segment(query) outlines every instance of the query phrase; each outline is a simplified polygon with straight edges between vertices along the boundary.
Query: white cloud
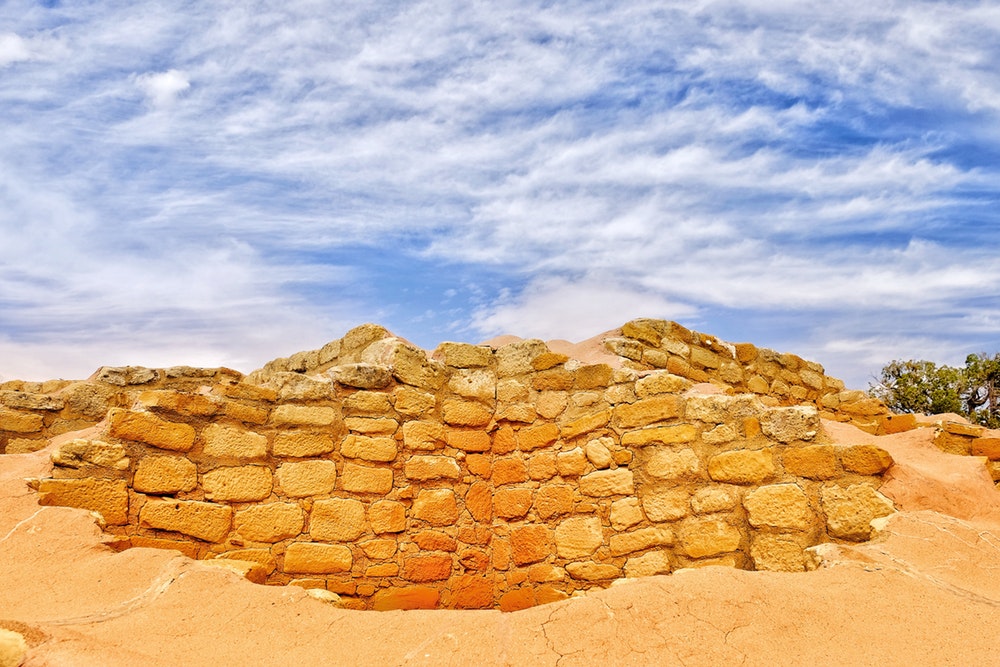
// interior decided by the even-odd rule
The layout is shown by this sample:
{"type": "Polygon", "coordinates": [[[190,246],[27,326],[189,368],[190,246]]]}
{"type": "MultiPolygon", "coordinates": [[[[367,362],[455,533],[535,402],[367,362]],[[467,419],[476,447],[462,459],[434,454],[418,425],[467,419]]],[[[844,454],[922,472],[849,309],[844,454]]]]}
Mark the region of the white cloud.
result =
{"type": "Polygon", "coordinates": [[[186,74],[175,69],[171,69],[164,72],[143,74],[136,77],[136,84],[147,96],[154,107],[164,107],[173,104],[179,95],[190,88],[190,82],[186,74]]]}
{"type": "Polygon", "coordinates": [[[0,34],[0,67],[4,67],[12,63],[29,60],[33,57],[25,40],[18,35],[13,33],[0,34]]]}

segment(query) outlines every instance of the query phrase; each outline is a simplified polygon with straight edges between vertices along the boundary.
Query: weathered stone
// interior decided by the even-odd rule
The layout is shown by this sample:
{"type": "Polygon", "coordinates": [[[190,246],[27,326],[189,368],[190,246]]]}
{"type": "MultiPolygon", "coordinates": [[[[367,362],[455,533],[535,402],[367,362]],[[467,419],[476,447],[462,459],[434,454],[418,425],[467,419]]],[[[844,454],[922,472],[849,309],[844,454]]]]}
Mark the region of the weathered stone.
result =
{"type": "Polygon", "coordinates": [[[107,433],[111,437],[145,443],[161,449],[186,452],[192,448],[195,438],[195,429],[186,424],[167,422],[148,413],[132,412],[121,409],[112,409],[109,414],[107,433]]]}
{"type": "Polygon", "coordinates": [[[556,424],[550,423],[544,423],[533,426],[523,428],[517,432],[517,440],[519,449],[525,451],[547,446],[555,442],[560,436],[560,429],[556,424]]]}
{"type": "Polygon", "coordinates": [[[459,479],[461,475],[461,470],[455,459],[445,456],[413,456],[404,463],[404,473],[407,478],[419,481],[434,479],[459,479]]]}
{"type": "Polygon", "coordinates": [[[432,394],[408,387],[398,387],[393,393],[393,403],[396,411],[404,415],[414,417],[424,416],[435,409],[436,403],[436,397],[432,394]]]}
{"type": "Polygon", "coordinates": [[[367,557],[373,560],[384,560],[393,556],[397,550],[397,544],[395,539],[372,539],[360,543],[359,545],[362,549],[367,557]]]}
{"type": "Polygon", "coordinates": [[[495,459],[493,463],[491,480],[495,486],[501,486],[507,484],[523,482],[527,480],[527,468],[523,459],[514,457],[495,459]]]}
{"type": "Polygon", "coordinates": [[[886,516],[896,511],[892,502],[870,486],[862,484],[846,487],[830,486],[823,489],[821,494],[822,506],[827,518],[827,529],[831,536],[848,540],[861,541],[870,539],[872,530],[870,523],[874,519],[886,516]]]}
{"type": "Polygon", "coordinates": [[[373,600],[373,609],[378,611],[425,609],[435,609],[438,605],[440,594],[437,589],[425,586],[414,586],[410,587],[392,587],[379,590],[373,600]]]}
{"type": "Polygon", "coordinates": [[[747,389],[755,394],[768,394],[770,387],[767,381],[759,375],[755,375],[747,381],[747,389]]]}
{"type": "Polygon", "coordinates": [[[386,437],[369,437],[353,435],[348,435],[341,444],[341,454],[348,458],[354,458],[377,462],[392,462],[398,454],[396,441],[392,438],[386,437]]]}
{"type": "Polygon", "coordinates": [[[582,366],[576,369],[574,373],[575,379],[575,388],[581,390],[604,388],[610,385],[613,379],[613,370],[608,364],[592,364],[582,366]]]}
{"type": "Polygon", "coordinates": [[[465,505],[475,521],[484,522],[489,521],[492,517],[492,493],[490,485],[484,482],[475,482],[469,489],[465,498],[465,505]]]}
{"type": "Polygon", "coordinates": [[[760,450],[737,450],[720,453],[709,460],[708,470],[711,478],[716,481],[738,484],[758,484],[774,476],[776,471],[773,459],[773,453],[770,448],[760,450]]]}
{"type": "Polygon", "coordinates": [[[260,408],[243,404],[233,401],[228,401],[222,406],[223,414],[226,416],[239,421],[250,424],[262,425],[268,421],[270,413],[268,409],[260,408]]]}
{"type": "Polygon", "coordinates": [[[555,476],[557,471],[556,466],[556,452],[544,451],[531,456],[528,462],[528,471],[529,475],[532,480],[548,480],[555,476]]]}
{"type": "Polygon", "coordinates": [[[445,423],[455,426],[464,426],[475,427],[486,426],[492,419],[492,410],[477,402],[453,399],[444,402],[442,409],[442,418],[445,423]]]}
{"type": "Polygon", "coordinates": [[[395,378],[405,384],[424,389],[437,390],[443,385],[447,377],[447,373],[442,363],[428,359],[424,351],[398,338],[385,338],[370,345],[362,352],[361,361],[390,368],[395,378]]]}
{"type": "Polygon", "coordinates": [[[488,433],[482,431],[468,430],[461,430],[453,429],[446,432],[446,443],[450,446],[468,452],[482,452],[491,450],[492,442],[488,433]]]}
{"type": "Polygon", "coordinates": [[[322,455],[334,451],[335,443],[331,435],[327,433],[317,433],[305,431],[287,431],[275,433],[272,449],[274,456],[302,458],[322,455]]]}
{"type": "Polygon", "coordinates": [[[497,349],[494,354],[497,361],[497,371],[499,376],[508,377],[529,373],[535,370],[533,363],[534,359],[540,356],[551,352],[542,340],[534,339],[528,339],[510,343],[497,349]]]}
{"type": "Polygon", "coordinates": [[[69,506],[98,512],[108,525],[120,525],[128,523],[128,490],[123,480],[85,478],[83,479],[41,479],[38,488],[39,495],[38,504],[45,506],[69,506]]]}
{"type": "Polygon", "coordinates": [[[48,446],[50,440],[43,438],[13,438],[7,442],[5,454],[22,454],[35,452],[48,446]]]}
{"type": "Polygon", "coordinates": [[[697,478],[700,472],[700,461],[696,453],[691,449],[674,450],[656,447],[646,463],[645,472],[655,478],[671,480],[697,478]]]}
{"type": "Polygon", "coordinates": [[[614,461],[613,457],[608,445],[614,442],[609,438],[600,438],[602,439],[593,440],[588,443],[584,450],[588,459],[595,468],[602,469],[608,469],[614,461]]]}
{"type": "Polygon", "coordinates": [[[342,545],[333,545],[308,542],[296,542],[289,545],[285,552],[283,566],[283,572],[306,574],[325,574],[350,571],[353,563],[353,554],[349,547],[342,545]]]}
{"type": "Polygon", "coordinates": [[[404,423],[402,429],[404,446],[410,449],[421,450],[433,450],[445,446],[446,434],[444,427],[439,423],[427,421],[412,421],[404,423]]]}
{"type": "Polygon", "coordinates": [[[614,410],[614,419],[616,426],[623,428],[629,428],[645,426],[680,416],[681,400],[678,396],[670,394],[644,399],[631,404],[618,405],[614,410]]]}
{"type": "Polygon", "coordinates": [[[647,428],[637,430],[627,431],[622,435],[622,446],[642,446],[654,444],[670,444],[690,442],[697,438],[697,430],[692,424],[679,424],[675,425],[647,428]]]}
{"type": "Polygon", "coordinates": [[[286,462],[277,468],[277,481],[284,495],[291,497],[305,497],[329,494],[334,490],[337,476],[336,464],[332,461],[326,460],[314,460],[316,461],[286,462]]]}
{"type": "Polygon", "coordinates": [[[671,565],[668,552],[664,551],[652,551],[645,554],[627,559],[624,570],[626,577],[635,578],[671,573],[671,565]]]}
{"type": "Polygon", "coordinates": [[[203,451],[204,455],[209,457],[247,459],[261,458],[267,456],[267,437],[253,432],[215,424],[211,424],[204,429],[202,436],[205,444],[203,451]]]}
{"type": "Polygon", "coordinates": [[[277,561],[271,553],[269,549],[259,549],[249,548],[223,552],[217,557],[232,560],[240,560],[258,564],[267,575],[273,572],[277,569],[277,561]]]}
{"type": "Polygon", "coordinates": [[[613,565],[590,562],[573,562],[566,565],[566,570],[573,579],[591,581],[597,581],[615,579],[621,577],[621,570],[613,565]]]}
{"type": "Polygon", "coordinates": [[[395,419],[382,417],[348,417],[344,419],[344,425],[350,432],[368,435],[393,435],[399,427],[399,423],[395,419]]]}
{"type": "Polygon", "coordinates": [[[449,381],[448,388],[457,395],[467,398],[475,399],[492,404],[496,396],[496,375],[490,371],[477,369],[473,370],[458,370],[453,373],[449,381]]]}
{"type": "Polygon", "coordinates": [[[446,365],[455,368],[476,368],[488,366],[492,362],[493,352],[488,346],[467,344],[468,343],[442,342],[435,350],[432,357],[441,361],[446,365]]]}
{"type": "Polygon", "coordinates": [[[453,537],[441,532],[429,530],[425,530],[413,535],[413,540],[421,550],[428,551],[440,551],[455,552],[457,549],[457,541],[453,537]]]}
{"type": "Polygon", "coordinates": [[[534,508],[539,518],[546,520],[559,515],[570,513],[573,508],[574,495],[572,487],[565,485],[545,485],[535,493],[534,508]]]}
{"type": "Polygon", "coordinates": [[[352,363],[332,367],[326,372],[332,381],[344,386],[362,389],[384,389],[392,383],[392,373],[387,367],[367,363],[352,363]]]}
{"type": "Polygon", "coordinates": [[[422,520],[432,525],[445,526],[454,524],[458,517],[458,510],[454,492],[450,489],[421,489],[413,503],[411,510],[411,516],[416,519],[422,520]]]}
{"type": "Polygon", "coordinates": [[[666,371],[655,371],[637,380],[635,386],[635,392],[638,397],[645,398],[662,394],[678,394],[689,389],[692,383],[686,378],[671,374],[666,371]]]}
{"type": "Polygon", "coordinates": [[[722,358],[718,355],[701,347],[691,346],[691,363],[696,367],[711,369],[716,369],[720,367],[723,362],[722,358]]]}
{"type": "Polygon", "coordinates": [[[74,439],[59,446],[51,455],[51,459],[54,464],[62,467],[81,468],[89,466],[94,466],[110,468],[116,470],[124,470],[129,467],[130,461],[126,453],[125,448],[118,444],[112,444],[98,440],[74,439]]]}
{"type": "Polygon", "coordinates": [[[675,521],[686,516],[690,513],[690,493],[683,489],[669,488],[655,491],[648,491],[642,495],[642,508],[647,518],[654,522],[675,521]]]}
{"type": "Polygon", "coordinates": [[[738,493],[734,487],[722,486],[708,486],[697,489],[691,499],[691,507],[696,514],[704,514],[730,510],[735,507],[738,501],[738,493]]]}
{"type": "Polygon", "coordinates": [[[405,506],[400,502],[385,500],[380,500],[371,504],[368,511],[369,522],[374,534],[396,533],[404,531],[406,527],[406,519],[405,506]]]}
{"type": "Polygon", "coordinates": [[[617,531],[623,531],[640,522],[644,519],[638,498],[632,497],[617,500],[611,504],[610,519],[612,527],[617,531]]]}
{"type": "Polygon", "coordinates": [[[20,667],[25,661],[28,655],[28,645],[23,635],[17,632],[0,627],[0,667],[20,667]]]}
{"type": "Polygon", "coordinates": [[[496,490],[494,493],[494,500],[493,505],[494,515],[508,519],[513,518],[518,518],[526,515],[532,504],[533,497],[531,489],[519,488],[505,487],[496,490]]]}
{"type": "Polygon", "coordinates": [[[654,546],[668,546],[674,543],[674,535],[670,529],[662,527],[655,528],[643,528],[631,532],[614,534],[610,537],[609,544],[611,555],[618,556],[647,549],[654,546]]]}
{"type": "Polygon", "coordinates": [[[857,445],[844,448],[840,452],[840,460],[845,470],[864,475],[879,475],[886,471],[893,463],[891,455],[883,449],[874,445],[857,445]]]}
{"type": "Polygon", "coordinates": [[[91,377],[96,381],[117,386],[131,386],[145,384],[155,381],[158,377],[157,372],[149,368],[134,366],[126,367],[102,367],[91,377]]]}
{"type": "Polygon", "coordinates": [[[612,470],[601,470],[582,476],[579,481],[579,490],[583,495],[601,497],[616,495],[634,495],[634,479],[633,474],[630,470],[619,468],[612,470]]]}
{"type": "Polygon", "coordinates": [[[545,419],[554,419],[564,412],[568,404],[568,396],[567,392],[559,391],[546,391],[540,393],[535,402],[535,407],[539,416],[545,419]]]}
{"type": "Polygon", "coordinates": [[[756,534],[753,539],[751,547],[751,556],[753,560],[755,570],[766,571],[800,572],[805,569],[806,559],[804,549],[794,540],[788,536],[765,534],[756,534]]]}
{"type": "Polygon", "coordinates": [[[140,460],[135,472],[132,485],[135,491],[152,494],[171,494],[182,491],[191,491],[197,486],[197,469],[195,464],[186,458],[174,456],[146,456],[140,460]]]}
{"type": "Polygon", "coordinates": [[[711,424],[719,424],[737,422],[759,413],[762,407],[756,398],[747,394],[732,396],[717,394],[697,394],[688,397],[684,409],[685,418],[689,420],[695,420],[711,424]]]}
{"type": "Polygon", "coordinates": [[[203,417],[214,415],[219,410],[219,404],[211,398],[200,394],[184,393],[172,390],[150,390],[140,394],[138,402],[147,409],[156,412],[169,412],[184,415],[203,417]]]}
{"type": "Polygon", "coordinates": [[[236,512],[234,523],[235,530],[245,539],[256,542],[275,542],[297,536],[302,532],[304,524],[304,518],[301,508],[295,503],[268,503],[250,507],[236,512]]]}
{"type": "Polygon", "coordinates": [[[793,407],[771,408],[762,413],[759,417],[762,429],[764,434],[780,442],[785,443],[801,440],[807,441],[812,440],[821,429],[819,414],[815,407],[807,406],[791,406],[793,407]]]}
{"type": "Polygon", "coordinates": [[[786,530],[807,531],[816,524],[816,517],[803,490],[797,484],[778,484],[759,488],[745,495],[743,503],[748,513],[749,523],[755,527],[767,526],[786,530]]]}
{"type": "Polygon", "coordinates": [[[238,502],[256,501],[265,499],[270,495],[273,481],[271,472],[268,468],[261,466],[238,466],[217,468],[202,475],[202,483],[206,499],[219,501],[238,502]]]}
{"type": "Polygon", "coordinates": [[[391,412],[392,406],[389,394],[383,392],[369,391],[357,391],[345,397],[343,401],[342,408],[345,413],[351,415],[384,415],[391,412]]]}
{"type": "Polygon", "coordinates": [[[714,518],[692,518],[682,524],[678,535],[681,551],[686,555],[693,558],[700,558],[717,555],[738,550],[741,539],[740,531],[734,526],[720,519],[714,518]]]}
{"type": "Polygon", "coordinates": [[[557,527],[555,531],[555,541],[557,553],[561,558],[572,559],[577,559],[590,556],[603,544],[604,538],[601,522],[598,517],[588,516],[590,517],[574,517],[563,520],[557,527]]]}
{"type": "Polygon", "coordinates": [[[208,542],[221,542],[230,531],[233,511],[230,507],[207,502],[170,500],[155,500],[151,499],[146,501],[139,513],[139,522],[141,527],[177,532],[208,542]]]}
{"type": "Polygon", "coordinates": [[[513,561],[518,565],[525,565],[541,561],[548,557],[552,550],[551,543],[551,534],[549,528],[543,525],[525,525],[512,529],[510,536],[510,542],[513,561]]]}
{"type": "Polygon", "coordinates": [[[431,554],[433,555],[426,555],[411,556],[404,561],[402,574],[402,578],[414,582],[424,582],[448,579],[451,575],[453,564],[452,557],[448,555],[431,554]]]}
{"type": "Polygon", "coordinates": [[[830,445],[814,445],[805,447],[786,449],[782,455],[783,464],[787,473],[801,477],[812,479],[830,479],[837,476],[839,472],[835,448],[830,445]]]}
{"type": "Polygon", "coordinates": [[[1000,438],[996,437],[981,437],[976,439],[972,443],[971,450],[972,456],[984,456],[991,460],[1000,460],[1000,438]]]}
{"type": "Polygon", "coordinates": [[[587,459],[583,449],[577,447],[568,451],[558,453],[556,457],[556,465],[559,474],[565,477],[570,476],[581,476],[587,469],[587,459]]]}
{"type": "Polygon", "coordinates": [[[362,503],[354,499],[336,498],[315,501],[310,515],[309,530],[311,536],[314,540],[348,542],[354,541],[366,531],[365,509],[362,503]]]}
{"type": "Polygon", "coordinates": [[[574,419],[574,420],[564,424],[560,428],[560,437],[566,440],[582,435],[606,426],[610,421],[612,414],[611,410],[603,410],[603,411],[574,419]]]}
{"type": "Polygon", "coordinates": [[[531,378],[531,387],[537,391],[563,391],[572,389],[574,380],[573,374],[563,368],[558,368],[539,372],[531,378]]]}
{"type": "Polygon", "coordinates": [[[322,406],[308,406],[289,404],[284,404],[276,407],[271,414],[272,423],[278,426],[331,426],[339,421],[338,411],[332,407],[322,406]]]}
{"type": "Polygon", "coordinates": [[[385,495],[392,490],[393,482],[393,471],[385,468],[374,468],[345,463],[343,469],[342,480],[343,490],[351,492],[385,495]]]}

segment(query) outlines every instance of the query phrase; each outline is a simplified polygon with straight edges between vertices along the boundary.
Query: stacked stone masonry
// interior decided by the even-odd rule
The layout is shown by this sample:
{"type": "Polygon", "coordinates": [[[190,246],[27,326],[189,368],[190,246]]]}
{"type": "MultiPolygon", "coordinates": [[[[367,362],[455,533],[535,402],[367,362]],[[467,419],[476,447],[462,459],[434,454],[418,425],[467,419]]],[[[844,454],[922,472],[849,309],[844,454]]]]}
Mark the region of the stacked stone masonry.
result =
{"type": "Polygon", "coordinates": [[[245,378],[226,369],[102,369],[90,382],[4,387],[0,428],[31,444],[102,420],[95,434],[65,441],[53,454],[54,477],[34,481],[42,504],[81,507],[99,513],[117,547],[166,547],[239,570],[255,582],[321,588],[339,594],[344,605],[361,609],[450,607],[516,609],[561,599],[620,578],[664,574],[680,568],[714,565],[797,572],[811,567],[809,547],[827,541],[869,540],[873,521],[894,511],[877,490],[892,458],[877,446],[839,446],[824,435],[819,417],[860,402],[813,363],[744,346],[731,346],[663,321],[641,320],[627,324],[605,344],[625,360],[619,366],[576,362],[531,339],[493,348],[445,342],[430,356],[380,327],[365,324],[322,349],[275,362],[245,378]],[[784,405],[770,393],[777,387],[807,405],[784,405]],[[692,383],[709,380],[720,386],[715,394],[691,391],[692,383]]]}

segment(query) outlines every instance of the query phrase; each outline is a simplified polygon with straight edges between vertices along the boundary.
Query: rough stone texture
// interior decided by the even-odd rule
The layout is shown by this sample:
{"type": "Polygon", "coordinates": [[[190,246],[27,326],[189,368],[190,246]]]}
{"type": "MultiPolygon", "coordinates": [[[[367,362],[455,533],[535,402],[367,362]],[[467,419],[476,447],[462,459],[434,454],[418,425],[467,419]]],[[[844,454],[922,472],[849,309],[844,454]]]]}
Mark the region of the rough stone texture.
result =
{"type": "Polygon", "coordinates": [[[192,491],[197,485],[197,469],[195,464],[186,458],[175,456],[149,456],[142,459],[137,466],[133,480],[133,488],[138,492],[153,494],[171,494],[181,491],[192,491]]]}
{"type": "Polygon", "coordinates": [[[382,500],[372,503],[368,511],[369,521],[373,532],[378,534],[403,532],[406,528],[406,513],[404,504],[395,501],[382,500]]]}
{"type": "Polygon", "coordinates": [[[858,445],[846,448],[841,452],[840,459],[845,470],[864,475],[876,475],[884,472],[894,463],[891,455],[883,449],[873,445],[858,445]]]}
{"type": "Polygon", "coordinates": [[[295,503],[268,503],[236,511],[234,522],[234,529],[245,539],[256,542],[275,542],[288,538],[295,537],[301,533],[304,525],[304,518],[301,508],[295,503]]]}
{"type": "Polygon", "coordinates": [[[434,479],[459,479],[461,475],[461,470],[458,464],[453,458],[444,456],[427,456],[417,455],[407,460],[404,467],[404,473],[407,478],[419,481],[424,481],[434,479]]]}
{"type": "Polygon", "coordinates": [[[187,424],[165,421],[151,414],[114,409],[109,414],[107,435],[110,437],[144,443],[163,449],[184,452],[189,451],[193,446],[196,434],[194,428],[187,424]]]}
{"type": "Polygon", "coordinates": [[[802,488],[794,484],[779,484],[759,488],[747,494],[743,502],[748,514],[749,523],[755,527],[767,526],[786,530],[805,531],[816,524],[816,517],[802,488]]]}
{"type": "Polygon", "coordinates": [[[454,492],[449,489],[422,489],[414,500],[411,512],[412,517],[437,526],[445,526],[454,524],[458,517],[458,509],[454,492]]]}
{"type": "Polygon", "coordinates": [[[625,568],[625,576],[631,578],[644,577],[665,574],[669,574],[672,569],[670,559],[668,553],[664,551],[651,551],[642,555],[630,558],[626,561],[625,568]]]}
{"type": "Polygon", "coordinates": [[[261,458],[267,456],[267,437],[253,432],[215,424],[213,424],[204,429],[203,436],[205,442],[204,449],[204,456],[224,458],[249,459],[261,458]]]}
{"type": "Polygon", "coordinates": [[[349,542],[355,540],[365,532],[367,526],[364,505],[359,501],[351,499],[335,498],[315,501],[309,520],[309,529],[311,537],[315,540],[349,542]]]}
{"type": "Polygon", "coordinates": [[[556,551],[560,557],[570,559],[577,559],[591,556],[604,541],[603,531],[600,519],[596,517],[573,517],[560,522],[555,531],[555,539],[556,551]]]}
{"type": "Polygon", "coordinates": [[[734,551],[739,547],[741,540],[741,533],[735,526],[723,520],[714,518],[700,518],[687,520],[681,525],[678,535],[681,551],[692,558],[700,558],[722,554],[734,551]]]}
{"type": "Polygon", "coordinates": [[[205,490],[206,498],[210,500],[232,502],[243,502],[264,500],[270,495],[273,481],[271,471],[263,466],[252,465],[248,466],[218,468],[202,475],[202,484],[205,490]]]}
{"type": "Polygon", "coordinates": [[[653,477],[669,480],[673,480],[695,476],[700,472],[700,463],[698,455],[691,449],[671,450],[657,448],[648,460],[645,467],[646,472],[653,477]]]}
{"type": "Polygon", "coordinates": [[[349,571],[353,563],[353,555],[349,547],[341,545],[332,545],[302,542],[296,542],[289,545],[284,556],[283,571],[291,573],[312,574],[324,574],[349,571]]]}
{"type": "Polygon", "coordinates": [[[130,464],[124,447],[116,443],[108,443],[98,440],[75,439],[62,445],[52,453],[51,458],[53,463],[58,466],[76,468],[95,466],[110,468],[117,470],[126,470],[130,464]]]}
{"type": "Polygon", "coordinates": [[[336,410],[331,407],[284,404],[277,407],[272,411],[271,418],[273,423],[280,426],[330,426],[336,423],[339,416],[336,410]]]}
{"type": "Polygon", "coordinates": [[[647,492],[641,495],[642,508],[646,516],[650,521],[659,522],[676,521],[690,513],[690,502],[691,496],[689,492],[683,489],[665,488],[647,492]]]}
{"type": "Polygon", "coordinates": [[[276,474],[278,485],[286,496],[296,498],[324,495],[329,494],[335,488],[337,477],[336,465],[333,461],[325,460],[312,460],[297,462],[285,462],[278,467],[276,474]]]}
{"type": "Polygon", "coordinates": [[[786,471],[792,474],[811,479],[824,480],[838,476],[839,470],[837,462],[836,449],[830,445],[813,445],[804,447],[787,449],[783,454],[782,459],[786,471]]]}
{"type": "Polygon", "coordinates": [[[716,481],[737,484],[758,484],[772,478],[776,472],[772,450],[768,449],[761,450],[739,450],[720,453],[709,460],[708,469],[710,477],[716,481]]]}
{"type": "Polygon", "coordinates": [[[629,532],[612,535],[609,541],[610,552],[614,557],[643,550],[655,546],[671,545],[674,541],[674,533],[668,528],[661,527],[655,528],[643,528],[629,532]]]}
{"type": "Polygon", "coordinates": [[[346,457],[366,460],[376,462],[391,462],[396,458],[398,451],[396,442],[393,438],[385,437],[369,437],[352,435],[345,438],[341,445],[341,454],[346,457]]]}
{"type": "Polygon", "coordinates": [[[195,501],[160,500],[148,500],[140,510],[139,521],[141,525],[166,531],[177,532],[208,542],[219,542],[227,535],[231,527],[233,510],[227,506],[211,503],[195,501]]]}
{"type": "Polygon", "coordinates": [[[53,505],[78,507],[99,513],[108,524],[119,525],[128,523],[128,491],[125,481],[119,480],[85,478],[83,479],[41,479],[38,489],[39,493],[39,504],[44,506],[53,505]]]}
{"type": "Polygon", "coordinates": [[[345,491],[366,494],[376,494],[383,495],[387,494],[392,490],[393,482],[393,473],[391,469],[383,468],[375,468],[345,463],[341,482],[345,491]]]}
{"type": "MultiPolygon", "coordinates": [[[[547,558],[552,552],[552,538],[550,529],[546,526],[540,525],[527,525],[515,528],[511,531],[510,540],[513,561],[518,565],[524,565],[538,562],[547,558]]],[[[556,541],[558,545],[558,528],[556,541]]]]}
{"type": "Polygon", "coordinates": [[[806,567],[807,560],[805,552],[795,540],[788,536],[768,534],[757,534],[753,539],[750,552],[755,568],[759,570],[793,572],[803,571],[806,567]]]}
{"type": "Polygon", "coordinates": [[[634,491],[634,477],[632,471],[625,469],[614,469],[616,470],[597,471],[581,477],[579,481],[580,491],[583,495],[601,497],[616,495],[632,495],[634,491]]]}
{"type": "Polygon", "coordinates": [[[335,444],[333,439],[329,434],[305,431],[289,431],[287,432],[280,432],[275,435],[272,447],[274,456],[301,458],[329,453],[335,449],[335,444]]]}
{"type": "Polygon", "coordinates": [[[814,408],[805,406],[793,406],[791,407],[774,409],[764,413],[760,419],[762,431],[767,435],[782,443],[787,443],[797,440],[809,441],[813,439],[821,428],[818,411],[814,408]]]}
{"type": "Polygon", "coordinates": [[[895,511],[893,503],[870,486],[858,483],[845,488],[837,486],[828,486],[821,491],[822,507],[827,517],[827,529],[832,536],[847,540],[860,541],[870,539],[872,530],[871,525],[872,520],[889,515],[895,511]]]}

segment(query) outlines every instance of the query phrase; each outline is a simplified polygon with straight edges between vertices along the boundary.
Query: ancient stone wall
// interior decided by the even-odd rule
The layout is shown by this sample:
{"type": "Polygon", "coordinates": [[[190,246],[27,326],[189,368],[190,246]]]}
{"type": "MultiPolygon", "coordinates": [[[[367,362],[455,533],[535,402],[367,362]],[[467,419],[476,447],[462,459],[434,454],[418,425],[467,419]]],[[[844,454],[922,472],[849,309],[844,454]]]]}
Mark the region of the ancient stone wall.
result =
{"type": "Polygon", "coordinates": [[[54,477],[35,481],[42,503],[97,510],[121,548],[151,546],[178,549],[193,557],[241,564],[248,577],[259,582],[321,588],[340,594],[346,606],[378,609],[428,607],[516,609],[563,598],[622,577],[667,573],[682,567],[721,564],[750,569],[799,571],[810,567],[809,547],[826,541],[870,539],[872,520],[894,511],[877,489],[892,459],[876,446],[839,446],[824,435],[816,406],[780,404],[754,392],[755,380],[786,385],[793,400],[820,401],[843,390],[797,358],[781,361],[746,347],[701,354],[714,343],[664,351],[675,344],[658,333],[671,323],[639,320],[608,343],[630,353],[622,366],[574,361],[533,339],[492,348],[445,342],[430,356],[378,327],[362,326],[321,350],[278,362],[247,378],[215,372],[201,384],[177,388],[153,386],[136,394],[134,403],[109,409],[98,436],[67,441],[54,454],[54,477]],[[709,369],[728,374],[723,393],[693,393],[690,385],[709,369]]]}

